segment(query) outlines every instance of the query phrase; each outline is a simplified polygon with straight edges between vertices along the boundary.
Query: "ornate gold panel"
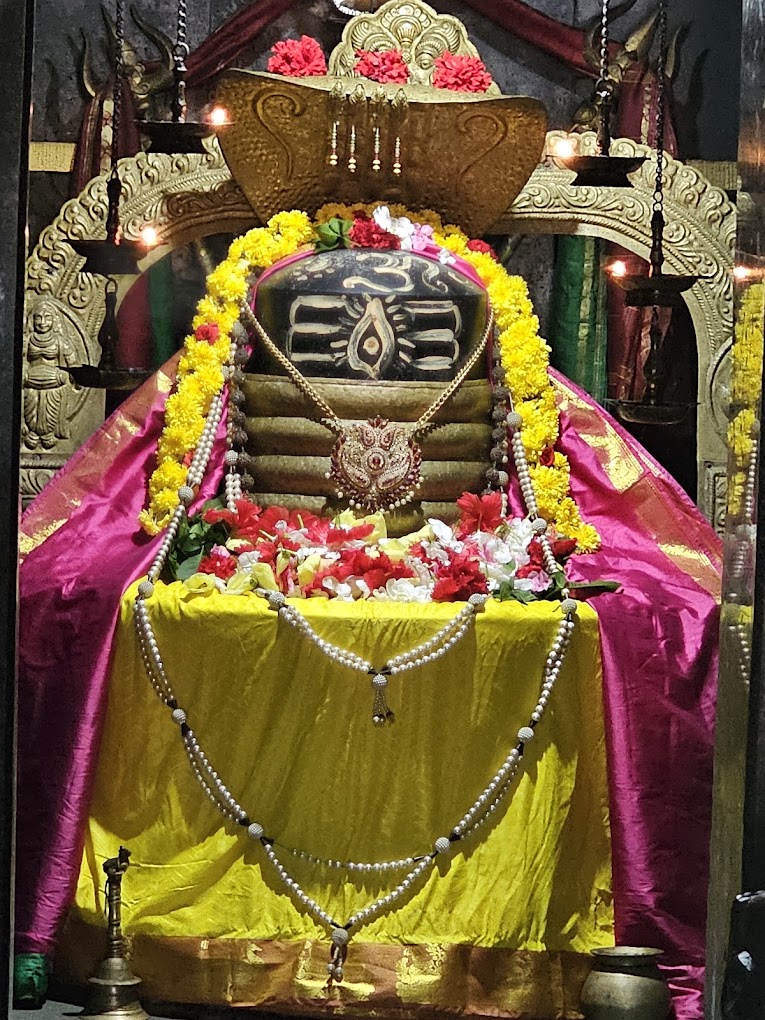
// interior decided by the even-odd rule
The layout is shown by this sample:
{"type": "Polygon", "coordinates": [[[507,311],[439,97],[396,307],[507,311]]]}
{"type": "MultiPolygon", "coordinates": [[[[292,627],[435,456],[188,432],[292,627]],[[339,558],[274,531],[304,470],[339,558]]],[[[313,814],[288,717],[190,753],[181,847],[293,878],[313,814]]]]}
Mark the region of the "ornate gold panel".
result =
{"type": "Polygon", "coordinates": [[[280,76],[232,70],[222,74],[215,98],[228,112],[231,123],[220,131],[220,143],[232,173],[263,221],[282,209],[300,208],[312,214],[325,203],[367,201],[371,195],[418,208],[432,208],[473,235],[482,235],[513,202],[539,161],[546,135],[546,113],[540,101],[524,97],[472,96],[410,86],[380,86],[360,79],[341,82],[327,77],[292,80],[280,76]],[[330,135],[336,118],[340,158],[336,167],[329,164],[330,135]],[[381,169],[373,170],[375,125],[381,136],[381,169]],[[401,175],[394,168],[397,138],[400,146],[401,175]],[[349,153],[354,152],[356,171],[349,171],[349,153]],[[408,96],[405,106],[398,106],[398,96],[408,96]]]}

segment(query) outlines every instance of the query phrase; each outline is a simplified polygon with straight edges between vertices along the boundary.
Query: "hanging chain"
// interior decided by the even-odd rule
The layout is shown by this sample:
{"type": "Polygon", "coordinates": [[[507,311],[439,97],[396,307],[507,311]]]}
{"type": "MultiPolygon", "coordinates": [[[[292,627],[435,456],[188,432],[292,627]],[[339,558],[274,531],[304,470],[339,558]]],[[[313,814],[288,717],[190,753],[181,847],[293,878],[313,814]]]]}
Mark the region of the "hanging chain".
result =
{"type": "Polygon", "coordinates": [[[665,108],[665,76],[667,41],[667,0],[659,0],[658,25],[659,52],[657,62],[657,106],[654,143],[656,151],[656,160],[655,183],[653,199],[651,269],[652,275],[662,272],[663,264],[664,198],[663,194],[664,178],[665,108]]]}
{"type": "Polygon", "coordinates": [[[665,75],[667,40],[667,0],[660,0],[659,4],[658,25],[659,51],[657,62],[657,109],[655,129],[655,145],[657,157],[654,196],[654,211],[663,212],[663,171],[665,128],[665,75]]]}
{"type": "Polygon", "coordinates": [[[600,61],[600,75],[596,87],[597,92],[599,93],[607,86],[609,77],[609,15],[608,0],[603,0],[601,15],[600,61]]]}
{"type": "Polygon", "coordinates": [[[186,62],[189,52],[189,47],[187,43],[187,5],[186,0],[178,0],[177,15],[177,26],[176,43],[173,50],[174,66],[175,93],[173,101],[172,112],[174,122],[185,122],[187,109],[185,76],[187,71],[186,62]]]}
{"type": "Polygon", "coordinates": [[[116,52],[114,73],[113,96],[112,131],[110,159],[112,176],[116,174],[116,169],[119,153],[119,141],[121,117],[123,77],[124,23],[124,0],[116,0],[115,25],[115,38],[116,52]]]}
{"type": "Polygon", "coordinates": [[[609,76],[609,0],[603,0],[601,14],[600,53],[600,69],[599,76],[595,89],[596,99],[599,115],[597,147],[600,155],[609,155],[610,149],[610,119],[613,85],[609,76]]]}

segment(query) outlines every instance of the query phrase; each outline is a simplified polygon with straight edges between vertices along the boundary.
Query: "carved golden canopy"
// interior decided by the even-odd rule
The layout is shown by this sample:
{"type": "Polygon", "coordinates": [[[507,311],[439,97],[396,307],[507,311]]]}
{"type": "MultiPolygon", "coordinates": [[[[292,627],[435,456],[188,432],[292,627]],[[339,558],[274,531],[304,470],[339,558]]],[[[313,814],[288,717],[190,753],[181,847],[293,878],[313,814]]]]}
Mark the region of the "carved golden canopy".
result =
{"type": "Polygon", "coordinates": [[[540,101],[524,97],[503,97],[495,83],[485,94],[475,94],[432,88],[435,59],[444,53],[478,57],[463,25],[454,17],[439,14],[420,0],[391,0],[373,14],[352,18],[329,61],[329,76],[297,79],[263,73],[231,71],[222,76],[217,96],[232,121],[220,133],[221,146],[232,173],[263,222],[281,209],[297,207],[312,213],[325,203],[382,200],[402,203],[414,209],[431,208],[475,236],[487,232],[517,197],[539,161],[545,142],[546,114],[540,101]],[[357,50],[400,50],[409,69],[411,85],[381,85],[358,76],[354,69],[357,50]]]}

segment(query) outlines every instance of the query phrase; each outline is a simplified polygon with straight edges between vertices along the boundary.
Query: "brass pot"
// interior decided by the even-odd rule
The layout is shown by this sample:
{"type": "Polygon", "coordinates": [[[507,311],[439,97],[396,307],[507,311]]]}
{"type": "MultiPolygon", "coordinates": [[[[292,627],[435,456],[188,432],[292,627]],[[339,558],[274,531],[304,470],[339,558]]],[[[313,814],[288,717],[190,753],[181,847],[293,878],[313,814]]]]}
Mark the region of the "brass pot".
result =
{"type": "Polygon", "coordinates": [[[582,989],[581,1010],[588,1020],[665,1020],[670,1011],[671,999],[668,987],[660,975],[657,961],[663,951],[654,948],[617,946],[591,950],[596,961],[582,989]]]}

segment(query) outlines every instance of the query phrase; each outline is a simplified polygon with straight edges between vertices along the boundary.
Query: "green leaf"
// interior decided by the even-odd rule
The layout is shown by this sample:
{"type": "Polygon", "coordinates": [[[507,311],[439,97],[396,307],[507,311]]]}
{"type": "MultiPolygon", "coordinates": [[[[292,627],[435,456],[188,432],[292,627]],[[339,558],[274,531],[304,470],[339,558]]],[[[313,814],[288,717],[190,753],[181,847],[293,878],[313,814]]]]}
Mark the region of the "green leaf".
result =
{"type": "Polygon", "coordinates": [[[317,235],[318,239],[315,248],[316,252],[334,250],[340,248],[346,248],[350,246],[349,234],[352,227],[352,221],[335,217],[317,227],[317,235]]]}
{"type": "Polygon", "coordinates": [[[570,589],[577,591],[588,591],[592,594],[596,594],[608,592],[614,593],[621,591],[622,586],[620,582],[603,580],[597,580],[589,582],[571,582],[570,589]]]}
{"type": "Polygon", "coordinates": [[[176,572],[176,580],[185,580],[197,572],[199,566],[203,555],[202,550],[196,555],[184,560],[179,566],[176,572]]]}

